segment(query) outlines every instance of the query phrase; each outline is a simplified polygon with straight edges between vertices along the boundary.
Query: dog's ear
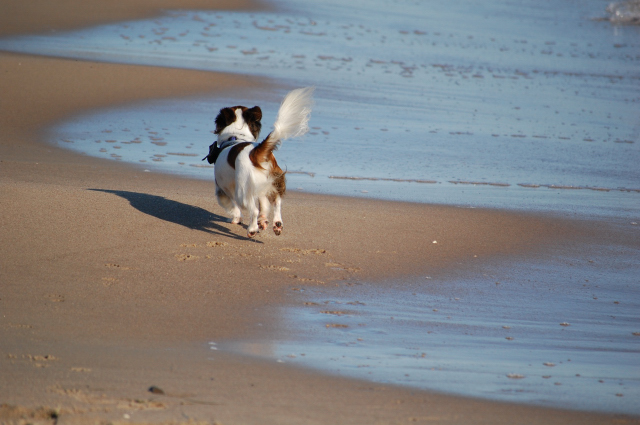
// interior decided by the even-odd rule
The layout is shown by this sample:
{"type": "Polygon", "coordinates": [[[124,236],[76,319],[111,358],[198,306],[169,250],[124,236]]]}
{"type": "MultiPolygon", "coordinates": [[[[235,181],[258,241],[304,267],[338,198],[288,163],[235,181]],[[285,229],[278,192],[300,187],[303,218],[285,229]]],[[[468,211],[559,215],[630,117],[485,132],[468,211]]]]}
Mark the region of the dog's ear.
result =
{"type": "Polygon", "coordinates": [[[262,118],[262,112],[260,107],[258,106],[254,106],[253,108],[247,109],[242,114],[245,121],[245,122],[249,122],[254,121],[260,122],[262,118]]]}
{"type": "Polygon", "coordinates": [[[218,115],[215,120],[216,128],[214,134],[220,134],[221,131],[236,120],[236,115],[232,108],[227,107],[222,109],[221,109],[218,115]]]}
{"type": "Polygon", "coordinates": [[[253,108],[247,109],[243,112],[243,118],[249,127],[250,130],[256,140],[258,139],[261,128],[261,124],[262,112],[259,106],[254,106],[253,108]]]}

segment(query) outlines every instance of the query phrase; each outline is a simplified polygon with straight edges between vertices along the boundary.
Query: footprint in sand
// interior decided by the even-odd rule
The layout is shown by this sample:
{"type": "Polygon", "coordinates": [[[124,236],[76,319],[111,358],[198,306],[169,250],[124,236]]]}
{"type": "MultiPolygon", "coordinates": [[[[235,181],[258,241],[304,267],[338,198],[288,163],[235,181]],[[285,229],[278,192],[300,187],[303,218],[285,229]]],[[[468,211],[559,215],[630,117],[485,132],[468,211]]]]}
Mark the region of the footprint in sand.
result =
{"type": "Polygon", "coordinates": [[[211,242],[207,242],[206,245],[208,247],[223,247],[228,245],[227,243],[223,242],[213,241],[209,241],[211,242]]]}
{"type": "Polygon", "coordinates": [[[9,323],[5,326],[9,328],[26,329],[32,329],[33,327],[32,325],[24,324],[9,323]]]}
{"type": "Polygon", "coordinates": [[[319,280],[308,278],[300,277],[296,275],[290,275],[289,277],[293,279],[295,279],[301,282],[310,283],[314,283],[323,284],[323,286],[326,282],[319,280]]]}
{"type": "Polygon", "coordinates": [[[51,355],[32,355],[28,354],[23,356],[23,358],[36,362],[41,362],[54,361],[58,360],[55,356],[51,355]]]}
{"type": "Polygon", "coordinates": [[[65,299],[64,295],[52,294],[47,294],[46,297],[47,298],[51,301],[54,302],[60,302],[60,303],[65,301],[65,299]]]}
{"type": "Polygon", "coordinates": [[[88,373],[92,371],[90,368],[80,367],[71,367],[71,369],[70,370],[74,372],[88,373]]]}
{"type": "Polygon", "coordinates": [[[348,267],[339,263],[328,262],[330,263],[325,263],[325,266],[337,271],[345,271],[353,273],[361,271],[361,269],[359,268],[352,267],[348,267]]]}
{"type": "Polygon", "coordinates": [[[103,277],[102,280],[102,282],[105,287],[109,287],[116,283],[118,279],[117,278],[109,277],[103,277]]]}
{"type": "MultiPolygon", "coordinates": [[[[33,363],[34,367],[41,368],[45,368],[49,366],[49,362],[53,361],[57,361],[58,359],[52,355],[35,355],[28,354],[20,356],[22,359],[27,360],[33,363]]],[[[14,359],[18,357],[14,355],[9,355],[9,358],[14,359]]]]}
{"type": "Polygon", "coordinates": [[[262,265],[258,266],[262,269],[273,271],[289,271],[290,269],[286,267],[270,265],[266,266],[262,265]]]}
{"type": "Polygon", "coordinates": [[[286,252],[290,252],[295,253],[301,255],[305,255],[314,254],[318,255],[327,254],[327,250],[323,249],[310,249],[288,248],[281,248],[280,251],[286,252]]]}
{"type": "Polygon", "coordinates": [[[178,261],[190,261],[198,259],[199,257],[194,255],[188,254],[176,254],[175,256],[178,261]]]}
{"type": "Polygon", "coordinates": [[[121,264],[111,263],[105,263],[104,266],[110,268],[114,268],[122,270],[129,270],[132,268],[128,267],[119,265],[121,264]]]}
{"type": "Polygon", "coordinates": [[[73,388],[65,388],[59,386],[48,389],[51,392],[67,396],[80,402],[85,403],[99,405],[103,407],[107,411],[110,409],[115,408],[120,410],[125,409],[129,410],[133,409],[137,411],[146,410],[159,410],[167,407],[164,403],[153,400],[145,399],[110,398],[101,393],[96,393],[73,388]]]}
{"type": "Polygon", "coordinates": [[[341,316],[349,314],[349,313],[342,311],[330,311],[326,310],[324,311],[320,311],[320,313],[325,314],[339,316],[341,316]]]}

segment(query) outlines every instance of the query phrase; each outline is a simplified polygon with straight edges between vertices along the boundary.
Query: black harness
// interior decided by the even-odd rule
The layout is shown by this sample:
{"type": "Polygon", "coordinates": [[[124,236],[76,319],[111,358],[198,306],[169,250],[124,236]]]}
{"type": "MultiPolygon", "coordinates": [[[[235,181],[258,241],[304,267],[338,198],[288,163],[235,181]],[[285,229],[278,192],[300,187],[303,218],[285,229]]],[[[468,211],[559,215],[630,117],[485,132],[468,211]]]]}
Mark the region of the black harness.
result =
{"type": "Polygon", "coordinates": [[[235,136],[232,136],[224,142],[219,146],[217,141],[209,146],[209,154],[202,159],[204,162],[205,158],[209,164],[215,164],[220,153],[225,149],[235,145],[239,143],[239,142],[235,136]]]}

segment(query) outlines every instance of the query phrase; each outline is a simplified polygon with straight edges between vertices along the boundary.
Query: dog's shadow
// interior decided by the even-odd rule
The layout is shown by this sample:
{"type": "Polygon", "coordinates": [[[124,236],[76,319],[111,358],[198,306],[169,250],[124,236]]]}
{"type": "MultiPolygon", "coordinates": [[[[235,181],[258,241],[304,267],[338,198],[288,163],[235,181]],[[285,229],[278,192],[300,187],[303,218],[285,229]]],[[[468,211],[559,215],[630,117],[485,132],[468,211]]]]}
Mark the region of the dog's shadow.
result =
{"type": "Polygon", "coordinates": [[[165,221],[180,225],[191,229],[228,237],[235,239],[247,240],[251,239],[233,233],[227,228],[218,223],[229,223],[226,218],[201,208],[165,198],[165,197],[143,193],[126,191],[101,189],[88,189],[88,190],[113,194],[125,199],[129,202],[131,206],[141,212],[165,221]]]}

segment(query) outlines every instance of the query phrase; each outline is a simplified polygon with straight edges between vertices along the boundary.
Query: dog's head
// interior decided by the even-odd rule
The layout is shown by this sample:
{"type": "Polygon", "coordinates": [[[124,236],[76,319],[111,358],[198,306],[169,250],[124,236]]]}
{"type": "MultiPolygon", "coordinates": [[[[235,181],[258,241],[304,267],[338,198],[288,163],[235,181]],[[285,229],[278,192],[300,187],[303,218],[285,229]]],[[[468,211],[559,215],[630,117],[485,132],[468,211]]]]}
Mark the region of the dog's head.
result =
{"type": "Polygon", "coordinates": [[[260,107],[256,106],[249,108],[242,106],[235,106],[221,109],[215,120],[216,128],[214,133],[218,135],[218,143],[223,143],[233,136],[240,140],[252,142],[258,139],[261,128],[261,123],[262,113],[260,107]]]}

